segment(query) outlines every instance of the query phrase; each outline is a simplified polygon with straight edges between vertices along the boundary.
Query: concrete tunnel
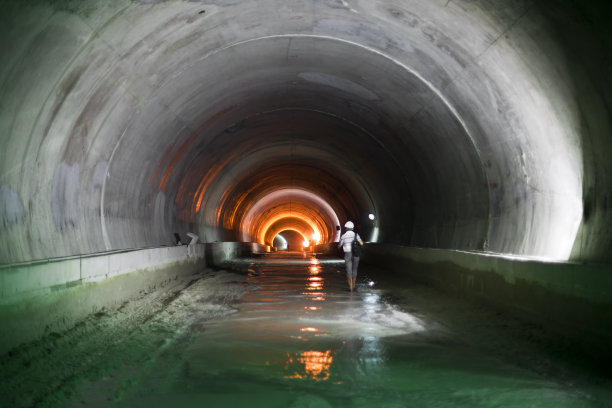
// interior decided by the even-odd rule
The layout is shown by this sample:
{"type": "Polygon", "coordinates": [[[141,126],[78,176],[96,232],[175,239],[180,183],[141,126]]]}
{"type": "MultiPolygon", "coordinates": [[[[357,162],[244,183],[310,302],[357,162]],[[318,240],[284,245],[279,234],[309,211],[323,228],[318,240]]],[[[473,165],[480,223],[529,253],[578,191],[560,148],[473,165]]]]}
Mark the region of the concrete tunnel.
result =
{"type": "MultiPolygon", "coordinates": [[[[408,247],[476,254],[489,258],[530,260],[553,265],[600,265],[606,283],[612,256],[612,165],[610,53],[610,8],[606,2],[550,1],[367,0],[281,1],[276,0],[142,1],[116,0],[110,2],[33,0],[5,2],[0,20],[0,216],[1,220],[0,259],[4,274],[50,259],[69,259],[127,250],[173,246],[176,232],[187,242],[187,232],[196,233],[202,243],[241,242],[272,246],[277,235],[287,230],[307,238],[318,232],[320,245],[338,240],[337,227],[352,219],[371,248],[408,247]]],[[[582,289],[589,277],[569,285],[582,289]]],[[[5,297],[13,293],[6,277],[5,297]]],[[[596,300],[609,309],[610,299],[596,300]]]]}
{"type": "Polygon", "coordinates": [[[195,232],[204,241],[251,241],[270,246],[277,225],[321,232],[321,242],[333,242],[337,221],[354,220],[369,241],[375,229],[378,242],[426,247],[482,251],[564,261],[609,261],[612,238],[608,200],[610,188],[610,123],[607,105],[609,82],[606,66],[609,36],[597,19],[599,10],[566,2],[400,2],[260,2],[238,1],[184,2],[115,1],[108,4],[35,1],[5,6],[2,27],[2,236],[0,258],[4,263],[172,244],[174,232],[195,232]],[[377,216],[375,226],[367,217],[371,212],[377,216]]]}

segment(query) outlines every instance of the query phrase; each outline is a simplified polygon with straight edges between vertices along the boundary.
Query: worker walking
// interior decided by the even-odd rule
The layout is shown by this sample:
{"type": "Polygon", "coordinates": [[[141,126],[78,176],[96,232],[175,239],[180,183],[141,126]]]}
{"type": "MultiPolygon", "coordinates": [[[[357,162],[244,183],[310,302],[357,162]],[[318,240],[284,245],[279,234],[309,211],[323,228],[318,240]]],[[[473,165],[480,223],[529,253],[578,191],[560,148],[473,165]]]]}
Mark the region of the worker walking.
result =
{"type": "Polygon", "coordinates": [[[352,221],[347,221],[344,227],[348,230],[340,237],[339,247],[343,249],[345,257],[345,264],[349,288],[351,292],[355,289],[358,266],[361,253],[361,248],[363,242],[358,234],[353,231],[354,225],[352,221]]]}

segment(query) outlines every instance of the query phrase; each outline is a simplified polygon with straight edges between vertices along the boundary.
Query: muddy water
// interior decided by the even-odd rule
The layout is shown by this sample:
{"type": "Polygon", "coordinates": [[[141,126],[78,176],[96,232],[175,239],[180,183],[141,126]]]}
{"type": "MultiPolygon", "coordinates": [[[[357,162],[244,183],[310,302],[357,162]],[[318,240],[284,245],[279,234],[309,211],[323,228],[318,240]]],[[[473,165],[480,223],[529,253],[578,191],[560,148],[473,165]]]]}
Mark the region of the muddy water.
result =
{"type": "Polygon", "coordinates": [[[205,272],[163,290],[149,292],[113,311],[101,311],[64,333],[51,333],[45,338],[23,347],[0,359],[0,406],[85,407],[384,407],[612,407],[610,380],[575,372],[573,367],[544,353],[540,345],[551,339],[538,328],[403,281],[385,280],[382,271],[362,269],[358,279],[358,291],[350,294],[340,262],[288,254],[269,257],[242,265],[243,273],[205,272]]]}

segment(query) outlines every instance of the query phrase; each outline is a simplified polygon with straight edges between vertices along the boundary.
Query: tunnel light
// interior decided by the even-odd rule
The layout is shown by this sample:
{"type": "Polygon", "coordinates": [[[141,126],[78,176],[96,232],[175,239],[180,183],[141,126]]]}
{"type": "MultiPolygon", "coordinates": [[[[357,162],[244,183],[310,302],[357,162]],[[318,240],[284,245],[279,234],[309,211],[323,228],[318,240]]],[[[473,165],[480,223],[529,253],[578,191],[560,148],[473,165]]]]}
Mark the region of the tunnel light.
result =
{"type": "Polygon", "coordinates": [[[370,220],[374,220],[375,219],[375,215],[372,213],[371,212],[368,216],[368,217],[370,220]]]}
{"type": "Polygon", "coordinates": [[[313,233],[312,237],[313,241],[317,242],[317,243],[319,242],[321,238],[321,234],[317,231],[318,232],[313,233]]]}
{"type": "Polygon", "coordinates": [[[302,244],[304,248],[308,247],[310,244],[308,243],[310,242],[306,240],[302,242],[304,243],[302,244]]]}
{"type": "Polygon", "coordinates": [[[379,227],[374,227],[372,231],[371,236],[369,242],[374,243],[378,242],[379,234],[379,227]]]}
{"type": "Polygon", "coordinates": [[[279,250],[284,250],[288,249],[288,243],[287,239],[280,234],[279,234],[277,235],[276,235],[275,239],[278,239],[280,242],[279,250]]]}
{"type": "MultiPolygon", "coordinates": [[[[242,240],[246,242],[254,240],[265,242],[268,235],[274,236],[273,225],[281,220],[289,218],[300,218],[304,224],[308,224],[310,228],[299,227],[300,231],[321,231],[321,226],[328,225],[339,225],[339,220],[333,208],[321,197],[309,191],[297,188],[282,188],[269,194],[252,204],[245,214],[240,223],[240,229],[242,233],[242,240]],[[291,203],[301,203],[301,207],[317,209],[313,212],[295,211],[297,206],[290,206],[291,203]],[[271,212],[272,207],[276,210],[271,212]]],[[[333,238],[327,234],[327,230],[325,228],[320,240],[329,241],[333,238]]],[[[334,232],[339,238],[338,231],[334,232]]],[[[311,238],[304,235],[304,239],[311,238]]]]}

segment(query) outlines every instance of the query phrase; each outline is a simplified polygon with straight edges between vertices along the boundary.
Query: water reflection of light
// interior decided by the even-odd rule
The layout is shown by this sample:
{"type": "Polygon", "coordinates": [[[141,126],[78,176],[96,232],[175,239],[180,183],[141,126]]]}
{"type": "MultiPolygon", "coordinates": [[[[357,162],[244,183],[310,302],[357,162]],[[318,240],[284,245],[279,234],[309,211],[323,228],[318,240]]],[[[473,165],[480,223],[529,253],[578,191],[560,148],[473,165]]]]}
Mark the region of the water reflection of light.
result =
{"type": "Polygon", "coordinates": [[[304,309],[312,311],[314,311],[322,309],[321,307],[311,306],[306,306],[308,307],[304,307],[304,309]]]}
{"type": "Polygon", "coordinates": [[[303,327],[305,328],[301,328],[300,331],[305,332],[318,332],[318,329],[313,327],[303,327]]]}
{"type": "Polygon", "coordinates": [[[320,267],[316,265],[312,265],[314,266],[310,266],[309,269],[310,274],[311,274],[315,275],[320,273],[320,267]]]}
{"type": "Polygon", "coordinates": [[[360,322],[365,324],[360,329],[366,337],[376,332],[376,337],[383,337],[392,333],[396,333],[400,332],[409,333],[419,332],[425,330],[425,325],[418,317],[389,305],[382,301],[380,295],[372,292],[364,294],[361,312],[357,319],[360,322]]]}
{"type": "MultiPolygon", "coordinates": [[[[310,295],[317,295],[317,297],[310,300],[325,300],[324,296],[326,292],[322,292],[323,288],[323,278],[319,276],[315,276],[320,273],[321,269],[319,265],[311,265],[309,269],[310,274],[308,278],[308,282],[306,288],[309,292],[303,293],[310,295]]],[[[310,261],[318,264],[318,259],[314,258],[310,261]]]]}
{"type": "Polygon", "coordinates": [[[309,282],[307,286],[307,289],[311,291],[315,290],[319,291],[323,289],[323,282],[322,278],[318,277],[314,276],[316,277],[309,277],[308,280],[309,282]]]}
{"type": "Polygon", "coordinates": [[[325,300],[325,297],[326,293],[324,292],[302,292],[302,295],[306,295],[310,300],[317,301],[325,300]]]}
{"type": "Polygon", "coordinates": [[[375,315],[379,305],[380,296],[376,294],[372,293],[367,293],[363,298],[363,308],[366,314],[366,315],[370,316],[375,315]]]}
{"type": "Polygon", "coordinates": [[[293,371],[293,373],[285,376],[287,378],[303,379],[308,378],[318,381],[327,381],[330,377],[330,370],[333,359],[332,350],[323,351],[309,350],[310,351],[305,351],[295,356],[288,355],[287,362],[285,366],[285,370],[293,371]]]}

